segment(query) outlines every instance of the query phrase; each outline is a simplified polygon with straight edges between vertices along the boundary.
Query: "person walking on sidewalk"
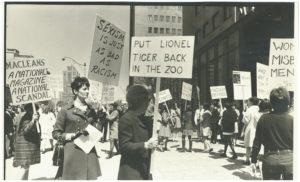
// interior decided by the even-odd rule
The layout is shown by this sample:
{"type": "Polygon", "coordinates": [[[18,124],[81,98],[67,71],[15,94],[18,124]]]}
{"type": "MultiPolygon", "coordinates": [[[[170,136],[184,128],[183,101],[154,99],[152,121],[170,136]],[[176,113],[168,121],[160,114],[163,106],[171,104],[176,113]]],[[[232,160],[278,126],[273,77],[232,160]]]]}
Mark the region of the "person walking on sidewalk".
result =
{"type": "Polygon", "coordinates": [[[175,102],[173,107],[172,107],[170,111],[171,116],[171,120],[172,119],[174,123],[174,127],[172,129],[172,139],[173,141],[177,141],[178,135],[180,131],[182,126],[181,125],[181,111],[176,102],[175,102]]]}
{"type": "Polygon", "coordinates": [[[158,135],[161,140],[163,140],[165,145],[163,149],[165,151],[169,151],[168,146],[167,148],[168,141],[171,136],[171,129],[170,129],[172,124],[170,123],[172,122],[170,117],[167,111],[166,106],[162,107],[162,120],[158,135]]]}
{"type": "Polygon", "coordinates": [[[107,158],[108,159],[113,157],[113,150],[115,146],[117,153],[118,156],[119,152],[118,134],[119,112],[118,109],[118,104],[119,103],[115,102],[111,105],[112,109],[112,112],[109,114],[108,112],[106,118],[109,122],[110,128],[109,139],[110,137],[110,149],[109,154],[107,158]]]}
{"type": "Polygon", "coordinates": [[[233,153],[233,157],[232,155],[231,159],[237,159],[237,155],[234,149],[233,142],[233,138],[235,123],[237,119],[237,115],[231,104],[227,103],[223,106],[227,109],[223,112],[223,115],[221,121],[222,130],[224,146],[224,150],[223,154],[220,155],[223,157],[227,157],[226,152],[227,152],[228,144],[231,149],[233,153]]]}
{"type": "Polygon", "coordinates": [[[192,111],[190,106],[187,106],[187,109],[183,116],[183,125],[182,142],[182,147],[183,153],[185,150],[185,138],[187,135],[189,142],[189,147],[188,152],[192,152],[192,142],[193,126],[192,119],[193,119],[192,115],[192,111]]]}
{"type": "Polygon", "coordinates": [[[211,149],[211,144],[210,140],[212,132],[211,133],[212,121],[212,115],[210,109],[210,104],[206,103],[205,103],[203,107],[204,108],[204,112],[202,116],[201,122],[202,122],[203,131],[204,145],[204,151],[206,152],[210,152],[214,149],[212,147],[211,149]]]}
{"type": "Polygon", "coordinates": [[[287,111],[289,110],[290,98],[288,91],[284,87],[280,87],[272,90],[270,94],[270,100],[273,110],[272,112],[265,114],[261,116],[258,122],[252,149],[252,156],[251,161],[253,168],[257,162],[257,157],[261,148],[261,145],[264,145],[264,153],[262,161],[262,171],[264,180],[277,180],[281,179],[286,180],[293,180],[293,116],[287,111]]]}

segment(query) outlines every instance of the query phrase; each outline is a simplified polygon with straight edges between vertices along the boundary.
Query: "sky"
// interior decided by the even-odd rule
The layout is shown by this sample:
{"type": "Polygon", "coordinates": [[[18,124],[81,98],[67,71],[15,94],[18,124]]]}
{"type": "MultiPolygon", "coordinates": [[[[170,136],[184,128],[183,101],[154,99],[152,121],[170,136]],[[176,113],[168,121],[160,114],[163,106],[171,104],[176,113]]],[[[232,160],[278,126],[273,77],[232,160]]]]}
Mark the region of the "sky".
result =
{"type": "MultiPolygon", "coordinates": [[[[121,29],[126,32],[125,45],[123,51],[122,62],[119,85],[115,95],[124,99],[125,95],[125,91],[128,84],[129,66],[129,29],[130,21],[129,6],[97,5],[24,5],[18,5],[7,5],[6,28],[6,48],[18,49],[20,54],[31,55],[37,58],[44,58],[49,69],[52,74],[62,74],[62,71],[66,69],[66,66],[71,65],[71,61],[62,61],[62,58],[66,56],[71,57],[81,64],[86,63],[88,69],[90,60],[96,17],[97,15],[109,21],[121,29]]],[[[83,73],[83,66],[74,65],[80,73],[83,73]]]]}

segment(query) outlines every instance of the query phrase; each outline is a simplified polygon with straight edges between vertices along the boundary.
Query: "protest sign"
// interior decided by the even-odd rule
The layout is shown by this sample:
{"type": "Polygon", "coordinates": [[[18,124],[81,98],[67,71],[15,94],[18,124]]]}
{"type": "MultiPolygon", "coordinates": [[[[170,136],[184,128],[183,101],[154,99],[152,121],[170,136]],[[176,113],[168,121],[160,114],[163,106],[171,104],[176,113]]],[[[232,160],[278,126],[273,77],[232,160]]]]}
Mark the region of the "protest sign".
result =
{"type": "Polygon", "coordinates": [[[49,80],[48,75],[48,71],[46,67],[44,59],[32,58],[15,58],[17,59],[12,59],[6,62],[6,80],[11,92],[12,99],[14,105],[17,105],[42,101],[49,100],[51,99],[48,81],[49,80]]]}
{"type": "Polygon", "coordinates": [[[270,90],[277,87],[282,86],[286,87],[289,91],[294,91],[295,79],[295,40],[293,39],[271,39],[270,42],[269,63],[270,73],[269,88],[270,90]]]}
{"type": "Polygon", "coordinates": [[[210,88],[211,94],[211,98],[214,99],[218,99],[227,98],[227,94],[225,86],[211,86],[210,88]]]}
{"type": "Polygon", "coordinates": [[[125,36],[125,32],[120,29],[113,24],[102,18],[98,16],[96,18],[96,22],[93,42],[90,62],[88,74],[89,79],[106,83],[117,86],[119,82],[120,70],[124,45],[125,36]]]}
{"type": "Polygon", "coordinates": [[[240,71],[233,71],[233,80],[234,98],[236,100],[246,100],[252,97],[251,82],[251,76],[250,72],[240,71]]]}
{"type": "MultiPolygon", "coordinates": [[[[160,91],[159,94],[159,103],[162,103],[172,99],[172,95],[170,93],[169,89],[165,89],[167,90],[160,91]]],[[[156,94],[154,94],[154,97],[156,97],[156,94]]]]}
{"type": "Polygon", "coordinates": [[[182,93],[181,98],[186,100],[191,101],[192,93],[192,85],[185,82],[183,82],[182,85],[182,93]]]}
{"type": "Polygon", "coordinates": [[[269,88],[269,68],[268,66],[263,64],[258,63],[256,64],[257,72],[256,70],[257,82],[257,98],[263,99],[268,98],[269,98],[270,91],[269,88]]]}
{"type": "Polygon", "coordinates": [[[193,53],[194,47],[194,36],[160,36],[158,37],[132,37],[132,41],[130,61],[130,76],[149,77],[155,77],[178,78],[191,78],[192,76],[193,53]]]}
{"type": "Polygon", "coordinates": [[[102,102],[105,103],[113,103],[114,101],[114,94],[115,90],[114,86],[105,84],[103,84],[102,93],[102,102]]]}

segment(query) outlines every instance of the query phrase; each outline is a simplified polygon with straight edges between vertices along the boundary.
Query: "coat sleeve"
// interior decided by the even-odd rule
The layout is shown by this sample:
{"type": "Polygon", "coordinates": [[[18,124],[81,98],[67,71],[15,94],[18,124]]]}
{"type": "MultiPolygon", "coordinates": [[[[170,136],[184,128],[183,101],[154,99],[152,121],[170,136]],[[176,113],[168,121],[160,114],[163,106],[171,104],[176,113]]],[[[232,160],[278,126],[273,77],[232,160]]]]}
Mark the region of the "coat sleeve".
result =
{"type": "Polygon", "coordinates": [[[66,115],[66,111],[63,107],[59,113],[58,113],[56,121],[54,125],[52,134],[53,138],[57,140],[59,139],[66,140],[66,133],[64,133],[65,129],[66,115]]]}
{"type": "Polygon", "coordinates": [[[132,126],[128,123],[127,118],[123,118],[119,125],[119,140],[120,150],[121,154],[123,154],[137,155],[143,157],[147,157],[147,149],[144,148],[144,142],[133,142],[133,135],[134,135],[132,126]]]}
{"type": "Polygon", "coordinates": [[[260,151],[262,142],[262,122],[261,118],[258,122],[256,130],[255,137],[253,143],[252,151],[251,160],[252,163],[256,163],[257,161],[257,157],[260,151]]]}
{"type": "Polygon", "coordinates": [[[118,111],[114,110],[116,111],[114,111],[109,115],[106,116],[106,119],[110,120],[108,121],[112,121],[116,120],[119,114],[118,115],[118,111]]]}
{"type": "Polygon", "coordinates": [[[27,134],[31,132],[37,132],[35,131],[36,129],[36,122],[33,122],[29,120],[24,120],[22,124],[22,128],[21,129],[23,130],[24,134],[27,134]]]}

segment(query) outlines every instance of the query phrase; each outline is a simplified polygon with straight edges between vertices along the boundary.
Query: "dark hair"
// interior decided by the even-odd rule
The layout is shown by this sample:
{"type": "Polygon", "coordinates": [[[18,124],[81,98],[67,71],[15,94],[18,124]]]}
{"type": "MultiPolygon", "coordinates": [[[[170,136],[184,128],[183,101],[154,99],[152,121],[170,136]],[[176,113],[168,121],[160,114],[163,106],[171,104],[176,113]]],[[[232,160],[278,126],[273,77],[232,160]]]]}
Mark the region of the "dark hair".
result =
{"type": "Polygon", "coordinates": [[[51,110],[49,105],[45,105],[42,109],[43,113],[48,114],[51,110]]]}
{"type": "Polygon", "coordinates": [[[186,111],[192,111],[192,107],[189,105],[187,105],[186,111]]]}
{"type": "Polygon", "coordinates": [[[56,105],[57,107],[61,107],[64,106],[64,102],[62,101],[58,101],[56,105]]]}
{"type": "Polygon", "coordinates": [[[85,86],[90,87],[90,85],[89,80],[85,77],[75,77],[72,83],[71,84],[72,91],[75,96],[74,90],[78,91],[83,85],[87,85],[85,86]]]}
{"type": "Polygon", "coordinates": [[[208,103],[204,103],[203,105],[203,109],[206,110],[210,110],[210,104],[208,103]]]}
{"type": "Polygon", "coordinates": [[[147,90],[144,86],[140,85],[134,85],[130,87],[129,86],[126,96],[126,100],[128,104],[128,109],[137,109],[142,104],[146,102],[149,102],[149,94],[147,90]]]}
{"type": "Polygon", "coordinates": [[[213,106],[219,108],[219,103],[217,102],[213,102],[213,106]]]}
{"type": "Polygon", "coordinates": [[[232,109],[232,103],[226,103],[225,102],[224,107],[229,110],[230,109],[232,109]]]}
{"type": "Polygon", "coordinates": [[[272,108],[270,101],[267,99],[263,99],[259,104],[259,112],[270,112],[272,108]]]}
{"type": "Polygon", "coordinates": [[[290,102],[290,97],[288,92],[284,87],[280,87],[272,90],[270,94],[270,102],[275,112],[284,112],[288,111],[288,109],[290,102]]]}
{"type": "Polygon", "coordinates": [[[255,97],[250,97],[248,100],[254,105],[258,105],[259,103],[259,99],[258,99],[255,97]]]}

